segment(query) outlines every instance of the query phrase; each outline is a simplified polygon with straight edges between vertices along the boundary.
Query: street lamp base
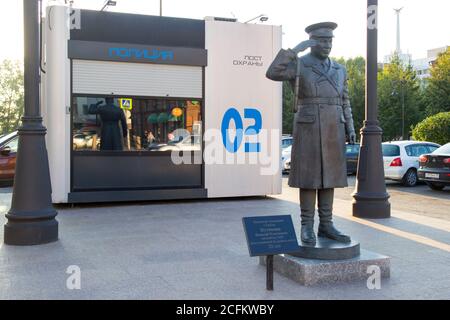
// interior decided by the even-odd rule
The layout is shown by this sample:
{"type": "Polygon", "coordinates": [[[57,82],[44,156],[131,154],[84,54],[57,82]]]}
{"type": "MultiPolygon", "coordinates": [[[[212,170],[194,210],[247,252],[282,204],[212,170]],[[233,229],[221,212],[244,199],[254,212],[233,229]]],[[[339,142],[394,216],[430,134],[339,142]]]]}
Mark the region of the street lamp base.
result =
{"type": "Polygon", "coordinates": [[[4,243],[8,245],[25,246],[44,244],[54,242],[58,240],[58,221],[54,218],[49,220],[29,221],[15,221],[9,220],[4,226],[4,243]]]}
{"type": "Polygon", "coordinates": [[[6,214],[7,222],[4,226],[4,243],[10,245],[16,245],[20,246],[44,244],[58,240],[58,223],[56,219],[57,211],[52,207],[51,190],[51,185],[48,161],[45,140],[46,129],[42,125],[42,118],[38,116],[22,118],[22,125],[18,130],[19,139],[16,164],[16,168],[13,193],[10,211],[6,214]]]}
{"type": "Polygon", "coordinates": [[[355,217],[371,219],[383,219],[390,218],[391,214],[391,206],[388,200],[389,196],[387,193],[385,197],[366,199],[360,199],[365,197],[354,193],[354,198],[352,206],[353,210],[353,216],[355,217]]]}

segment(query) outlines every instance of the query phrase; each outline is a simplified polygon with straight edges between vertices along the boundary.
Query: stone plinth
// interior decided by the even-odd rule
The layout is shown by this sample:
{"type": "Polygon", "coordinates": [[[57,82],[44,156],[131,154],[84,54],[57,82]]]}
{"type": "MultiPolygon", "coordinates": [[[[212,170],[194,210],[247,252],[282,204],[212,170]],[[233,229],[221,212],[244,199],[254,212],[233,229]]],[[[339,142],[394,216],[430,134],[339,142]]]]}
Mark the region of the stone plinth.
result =
{"type": "MultiPolygon", "coordinates": [[[[360,255],[354,258],[342,260],[320,260],[300,258],[289,255],[280,255],[274,256],[274,271],[275,271],[305,286],[310,286],[322,284],[332,284],[344,282],[367,280],[374,272],[367,273],[369,266],[379,266],[382,278],[388,278],[390,275],[390,259],[389,257],[361,249],[360,255]]],[[[260,257],[260,264],[265,265],[266,261],[266,257],[260,257]]]]}

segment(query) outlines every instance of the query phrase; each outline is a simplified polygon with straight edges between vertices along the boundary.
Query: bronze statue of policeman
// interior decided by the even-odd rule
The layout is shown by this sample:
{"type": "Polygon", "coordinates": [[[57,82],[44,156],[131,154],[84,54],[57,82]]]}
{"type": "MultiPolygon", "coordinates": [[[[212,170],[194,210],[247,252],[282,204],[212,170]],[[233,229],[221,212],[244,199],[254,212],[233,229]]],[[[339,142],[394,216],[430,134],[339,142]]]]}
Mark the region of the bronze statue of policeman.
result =
{"type": "Polygon", "coordinates": [[[346,155],[345,151],[346,135],[351,145],[355,143],[356,138],[348,92],[346,69],[341,65],[331,60],[329,56],[332,47],[333,31],[338,25],[329,21],[308,26],[305,31],[309,34],[309,40],[303,41],[293,49],[281,50],[278,54],[268,70],[266,75],[269,79],[277,81],[290,81],[295,93],[294,139],[291,156],[291,168],[289,178],[289,186],[300,189],[301,224],[301,239],[304,244],[315,245],[316,241],[314,230],[314,216],[317,196],[320,222],[318,230],[318,236],[328,238],[340,242],[347,243],[351,241],[350,237],[342,233],[335,228],[332,221],[332,216],[334,188],[347,187],[346,155]],[[311,52],[299,58],[297,54],[311,47],[311,52]]]}

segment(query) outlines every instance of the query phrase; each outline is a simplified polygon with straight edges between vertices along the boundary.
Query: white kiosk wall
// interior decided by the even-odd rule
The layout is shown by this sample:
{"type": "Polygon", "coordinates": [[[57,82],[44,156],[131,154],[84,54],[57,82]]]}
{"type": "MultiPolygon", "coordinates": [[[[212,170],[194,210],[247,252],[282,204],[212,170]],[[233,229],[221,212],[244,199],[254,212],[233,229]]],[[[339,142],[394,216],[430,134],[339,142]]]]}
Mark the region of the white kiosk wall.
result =
{"type": "MultiPolygon", "coordinates": [[[[281,83],[270,81],[265,76],[266,71],[278,52],[281,48],[281,27],[218,21],[206,21],[205,44],[208,51],[208,65],[205,72],[205,133],[207,138],[208,130],[220,130],[224,116],[230,108],[236,109],[241,117],[244,130],[255,123],[254,117],[245,117],[245,109],[253,109],[260,113],[262,122],[261,133],[254,135],[243,134],[243,139],[235,153],[226,152],[228,156],[248,157],[244,164],[205,164],[205,187],[208,191],[208,197],[250,196],[276,194],[281,193],[281,172],[280,168],[281,156],[280,146],[281,142],[282,114],[282,88],[281,83]],[[256,142],[257,140],[261,143],[259,152],[249,154],[245,149],[245,142],[256,142]],[[257,157],[258,163],[250,162],[249,157],[257,157]]],[[[205,156],[208,157],[208,149],[213,142],[205,141],[205,156]]],[[[236,128],[235,121],[230,121],[230,128],[236,128]]],[[[234,139],[231,133],[230,141],[234,139]]]]}
{"type": "Polygon", "coordinates": [[[46,62],[45,87],[44,96],[42,100],[44,105],[42,111],[47,129],[46,141],[48,153],[52,190],[52,201],[55,203],[67,203],[70,189],[70,117],[70,64],[67,48],[70,35],[69,18],[69,7],[55,5],[55,6],[48,7],[45,23],[44,37],[46,45],[46,62]]]}

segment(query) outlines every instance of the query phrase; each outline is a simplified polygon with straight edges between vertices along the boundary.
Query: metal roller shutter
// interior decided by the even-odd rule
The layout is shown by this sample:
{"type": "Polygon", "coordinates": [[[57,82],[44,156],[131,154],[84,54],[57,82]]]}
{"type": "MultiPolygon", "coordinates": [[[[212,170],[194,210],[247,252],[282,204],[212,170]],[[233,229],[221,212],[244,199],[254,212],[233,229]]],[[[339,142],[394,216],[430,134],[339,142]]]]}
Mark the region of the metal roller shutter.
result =
{"type": "Polygon", "coordinates": [[[202,67],[153,64],[145,64],[118,62],[90,61],[91,60],[73,60],[73,93],[78,94],[88,94],[136,96],[175,97],[198,98],[202,98],[202,67]]]}

